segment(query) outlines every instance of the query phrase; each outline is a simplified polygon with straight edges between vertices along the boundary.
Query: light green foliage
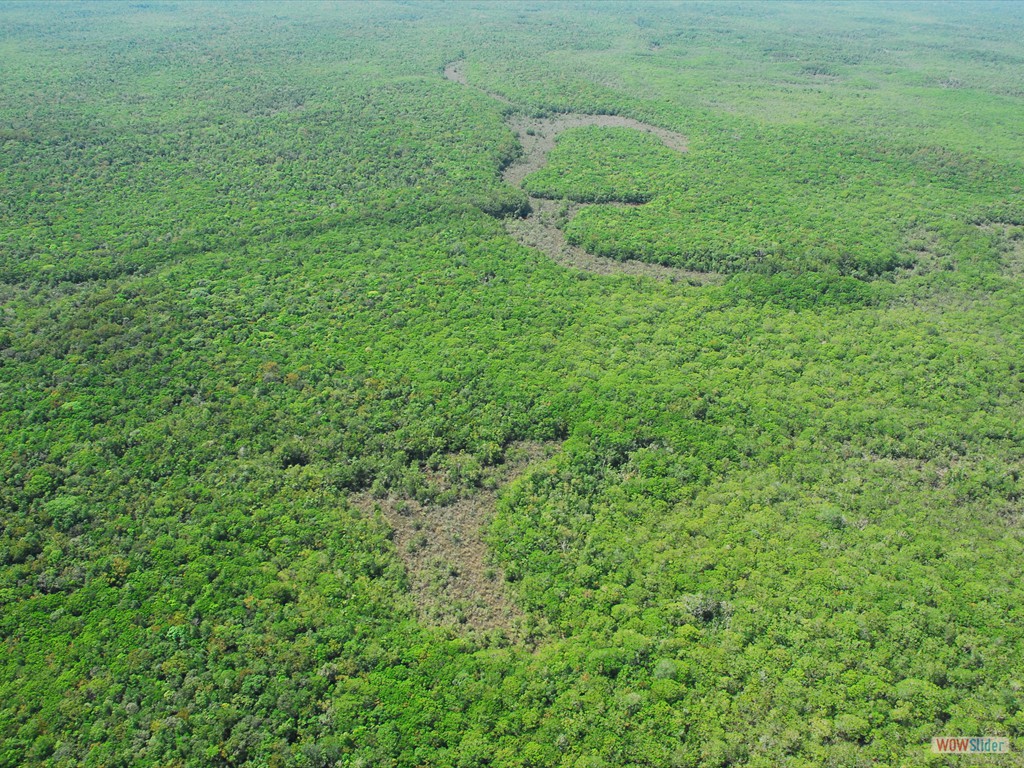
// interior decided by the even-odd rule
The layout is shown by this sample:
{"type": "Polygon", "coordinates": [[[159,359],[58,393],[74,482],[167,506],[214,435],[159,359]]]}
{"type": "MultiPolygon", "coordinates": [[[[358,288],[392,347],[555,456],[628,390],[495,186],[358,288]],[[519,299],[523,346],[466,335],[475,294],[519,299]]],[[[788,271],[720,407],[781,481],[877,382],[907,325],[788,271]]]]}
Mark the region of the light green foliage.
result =
{"type": "MultiPolygon", "coordinates": [[[[1023,166],[995,164],[974,156],[932,147],[886,147],[847,132],[744,126],[740,135],[716,129],[685,155],[660,146],[653,137],[622,129],[589,129],[562,136],[548,166],[528,179],[525,187],[533,194],[592,203],[622,202],[650,204],[634,208],[595,206],[582,211],[566,230],[570,241],[596,254],[622,259],[631,258],[706,271],[804,272],[823,271],[871,278],[902,267],[953,268],[951,255],[956,241],[970,236],[978,219],[1014,220],[1023,166]],[[927,244],[910,241],[920,232],[935,233],[927,244]]],[[[991,259],[991,246],[976,237],[970,252],[991,259]]]]}
{"type": "Polygon", "coordinates": [[[4,4],[0,23],[0,515],[0,766],[711,766],[928,765],[931,735],[1007,735],[1024,750],[1024,540],[1021,535],[1024,415],[1020,65],[1024,24],[1017,4],[459,4],[324,4],[142,3],[4,4]],[[388,521],[357,503],[354,493],[451,504],[481,491],[518,440],[555,445],[500,490],[485,538],[523,618],[512,628],[462,632],[420,621],[388,521]],[[500,180],[518,148],[505,114],[617,113],[687,134],[691,150],[683,155],[636,131],[598,128],[566,130],[545,167],[526,180],[529,193],[585,202],[566,235],[594,252],[731,273],[719,287],[571,271],[510,239],[499,217],[520,213],[527,197],[500,180]],[[510,102],[441,78],[442,66],[460,59],[469,82],[510,102]]]}
{"type": "Polygon", "coordinates": [[[682,182],[683,155],[666,147],[654,136],[627,128],[580,128],[567,131],[559,137],[557,149],[551,155],[549,165],[529,177],[524,185],[526,190],[536,196],[568,199],[586,203],[622,202],[627,203],[643,203],[682,182]]]}

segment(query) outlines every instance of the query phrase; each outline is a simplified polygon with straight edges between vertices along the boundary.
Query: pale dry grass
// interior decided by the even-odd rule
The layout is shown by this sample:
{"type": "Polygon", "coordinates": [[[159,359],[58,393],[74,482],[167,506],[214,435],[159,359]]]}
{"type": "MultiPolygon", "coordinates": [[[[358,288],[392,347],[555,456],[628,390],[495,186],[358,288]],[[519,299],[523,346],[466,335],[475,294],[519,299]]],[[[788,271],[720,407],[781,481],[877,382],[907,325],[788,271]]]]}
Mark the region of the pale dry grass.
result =
{"type": "MultiPolygon", "coordinates": [[[[405,565],[410,588],[421,618],[426,623],[472,632],[502,631],[512,641],[519,637],[519,620],[523,615],[510,596],[502,568],[493,561],[485,541],[485,531],[491,519],[501,489],[534,463],[548,457],[556,448],[555,444],[522,442],[508,447],[504,463],[486,469],[481,488],[461,488],[458,499],[448,505],[426,504],[394,494],[376,499],[368,492],[351,495],[350,501],[367,515],[380,512],[392,527],[395,550],[405,565]]],[[[433,475],[430,480],[443,488],[450,488],[445,476],[433,475]]]]}

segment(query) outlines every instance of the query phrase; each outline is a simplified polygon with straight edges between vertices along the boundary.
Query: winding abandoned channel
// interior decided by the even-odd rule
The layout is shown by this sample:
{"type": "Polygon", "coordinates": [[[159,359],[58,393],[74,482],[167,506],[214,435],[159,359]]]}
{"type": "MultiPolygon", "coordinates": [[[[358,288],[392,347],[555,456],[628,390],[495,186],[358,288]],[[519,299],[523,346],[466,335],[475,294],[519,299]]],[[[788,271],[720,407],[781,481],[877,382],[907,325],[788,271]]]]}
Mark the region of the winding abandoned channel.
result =
{"type": "MultiPolygon", "coordinates": [[[[701,284],[721,282],[723,275],[697,272],[634,260],[624,261],[597,256],[567,242],[562,228],[580,208],[580,204],[528,195],[532,212],[521,218],[505,219],[506,230],[523,245],[540,250],[561,265],[599,274],[631,274],[701,284]]],[[[523,151],[520,157],[503,170],[502,177],[505,182],[521,188],[526,177],[545,166],[559,134],[566,129],[591,126],[602,127],[629,128],[657,136],[665,146],[679,152],[686,152],[688,148],[686,136],[624,116],[575,113],[564,113],[552,118],[531,118],[518,114],[508,117],[507,123],[517,136],[523,151]]],[[[444,66],[444,77],[454,83],[473,88],[505,104],[512,103],[502,96],[469,84],[460,60],[444,66]]]]}

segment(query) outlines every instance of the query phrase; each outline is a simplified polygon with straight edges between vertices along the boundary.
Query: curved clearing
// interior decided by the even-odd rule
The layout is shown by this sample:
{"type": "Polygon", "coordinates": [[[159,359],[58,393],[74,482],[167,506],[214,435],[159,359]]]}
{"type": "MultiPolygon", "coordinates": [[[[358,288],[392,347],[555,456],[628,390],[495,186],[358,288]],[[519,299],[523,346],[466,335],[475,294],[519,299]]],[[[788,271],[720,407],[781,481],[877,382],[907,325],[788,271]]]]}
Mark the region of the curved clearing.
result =
{"type": "Polygon", "coordinates": [[[557,135],[566,129],[584,127],[605,127],[628,128],[655,135],[668,147],[679,152],[686,152],[688,148],[686,138],[680,134],[653,126],[631,118],[614,115],[602,115],[570,113],[551,118],[529,118],[518,116],[508,119],[508,124],[516,134],[523,148],[523,155],[503,171],[503,180],[518,187],[529,174],[542,168],[547,164],[548,153],[554,148],[557,135]]]}
{"type": "Polygon", "coordinates": [[[453,82],[468,86],[468,81],[461,68],[461,62],[451,62],[445,66],[444,71],[445,78],[453,82]]]}
{"type": "MultiPolygon", "coordinates": [[[[561,227],[572,218],[580,206],[528,195],[532,212],[520,219],[506,219],[506,230],[522,244],[540,250],[561,265],[600,274],[632,274],[699,284],[723,282],[724,275],[698,272],[635,260],[622,261],[597,256],[567,242],[561,227]]],[[[531,118],[521,115],[510,116],[506,121],[516,135],[522,147],[522,155],[503,170],[502,179],[507,183],[521,188],[526,177],[545,166],[558,134],[567,129],[592,126],[603,127],[629,128],[658,137],[666,147],[679,152],[688,152],[687,138],[681,134],[624,116],[575,113],[566,113],[550,118],[531,118]]],[[[459,60],[444,66],[444,77],[452,82],[470,87],[459,60]]],[[[477,88],[481,92],[506,104],[511,103],[502,96],[477,88]]]]}
{"type": "Polygon", "coordinates": [[[723,282],[724,276],[715,273],[703,273],[637,260],[620,261],[615,259],[598,256],[568,242],[562,230],[556,222],[570,220],[580,206],[570,203],[567,212],[563,213],[564,201],[549,200],[530,196],[531,214],[522,218],[509,218],[505,220],[506,230],[523,245],[542,251],[554,261],[563,266],[602,275],[624,274],[650,277],[675,282],[686,282],[692,284],[710,284],[723,282]]]}

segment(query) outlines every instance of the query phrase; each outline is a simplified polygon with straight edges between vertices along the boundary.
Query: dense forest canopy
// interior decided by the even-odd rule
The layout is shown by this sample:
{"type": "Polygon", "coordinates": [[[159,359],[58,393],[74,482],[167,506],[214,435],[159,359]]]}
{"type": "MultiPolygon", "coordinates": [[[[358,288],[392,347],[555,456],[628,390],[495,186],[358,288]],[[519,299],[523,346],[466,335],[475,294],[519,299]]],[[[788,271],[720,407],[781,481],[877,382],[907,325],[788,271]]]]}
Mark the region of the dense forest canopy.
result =
{"type": "Polygon", "coordinates": [[[0,23],[0,766],[563,766],[838,766],[951,764],[928,748],[933,736],[1009,736],[1013,752],[985,764],[1019,765],[1024,739],[1024,6],[1011,2],[608,2],[180,3],[3,3],[0,23]],[[550,121],[575,115],[622,117],[566,127],[517,184],[503,176],[550,121]]]}

